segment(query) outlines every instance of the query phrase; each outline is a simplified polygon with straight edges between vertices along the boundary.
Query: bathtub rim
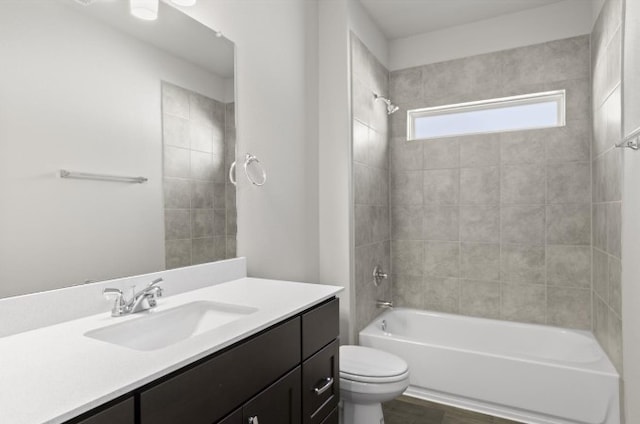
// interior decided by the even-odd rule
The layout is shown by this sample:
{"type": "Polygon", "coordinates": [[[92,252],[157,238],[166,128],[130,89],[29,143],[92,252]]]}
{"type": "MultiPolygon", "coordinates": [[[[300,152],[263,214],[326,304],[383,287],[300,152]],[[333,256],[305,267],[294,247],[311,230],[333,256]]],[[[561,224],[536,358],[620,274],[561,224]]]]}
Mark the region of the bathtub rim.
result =
{"type": "Polygon", "coordinates": [[[370,337],[397,340],[406,343],[423,345],[455,351],[483,355],[497,358],[524,362],[597,374],[620,379],[620,375],[613,365],[610,359],[592,332],[585,330],[572,329],[542,324],[536,324],[462,315],[436,311],[401,307],[397,307],[385,311],[370,322],[358,333],[359,338],[363,335],[370,337]],[[469,320],[492,323],[514,327],[537,327],[556,332],[571,333],[583,336],[594,342],[601,355],[597,360],[588,362],[573,362],[556,359],[538,358],[531,356],[520,356],[503,354],[474,349],[463,348],[413,339],[387,332],[383,332],[376,324],[385,317],[395,312],[408,312],[423,315],[432,315],[459,320],[469,320]]]}

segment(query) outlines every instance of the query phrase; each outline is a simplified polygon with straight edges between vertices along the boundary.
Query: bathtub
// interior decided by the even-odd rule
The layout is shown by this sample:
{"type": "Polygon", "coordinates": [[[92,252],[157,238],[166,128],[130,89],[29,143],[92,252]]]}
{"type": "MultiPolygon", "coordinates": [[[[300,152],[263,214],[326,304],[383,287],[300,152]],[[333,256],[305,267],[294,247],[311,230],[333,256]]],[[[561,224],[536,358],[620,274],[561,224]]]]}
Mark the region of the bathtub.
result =
{"type": "Polygon", "coordinates": [[[411,396],[522,422],[536,424],[619,424],[619,375],[591,333],[539,325],[525,324],[400,308],[384,312],[358,334],[360,344],[393,353],[406,360],[410,368],[410,386],[404,394],[411,396]]]}

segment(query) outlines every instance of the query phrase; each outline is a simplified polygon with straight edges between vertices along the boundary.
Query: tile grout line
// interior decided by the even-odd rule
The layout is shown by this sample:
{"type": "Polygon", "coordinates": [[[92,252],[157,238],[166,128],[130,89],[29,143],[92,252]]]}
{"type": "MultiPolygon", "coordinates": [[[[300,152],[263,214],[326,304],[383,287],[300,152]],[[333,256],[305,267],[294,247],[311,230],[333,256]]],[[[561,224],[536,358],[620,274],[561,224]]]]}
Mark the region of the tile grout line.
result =
{"type": "MultiPolygon", "coordinates": [[[[544,320],[545,324],[549,325],[549,298],[548,275],[548,256],[547,252],[548,248],[548,228],[547,224],[548,216],[547,212],[548,206],[547,207],[548,199],[548,177],[549,167],[545,165],[545,196],[544,219],[544,243],[543,245],[544,263],[544,320]]],[[[548,144],[545,140],[544,147],[545,160],[548,155],[548,144]]]]}
{"type": "Polygon", "coordinates": [[[502,220],[502,197],[503,189],[502,185],[503,169],[504,165],[502,163],[502,149],[503,137],[499,137],[498,140],[499,145],[498,156],[498,174],[499,188],[498,199],[499,203],[498,210],[498,222],[499,244],[498,273],[498,278],[500,282],[499,287],[499,313],[500,319],[505,319],[504,308],[504,301],[503,284],[504,286],[502,271],[503,247],[502,220]]]}
{"type": "Polygon", "coordinates": [[[591,313],[591,330],[595,336],[596,324],[596,312],[594,295],[595,287],[594,283],[595,259],[594,251],[595,247],[594,227],[595,195],[596,184],[594,184],[594,170],[596,166],[597,157],[594,158],[594,153],[595,131],[594,131],[596,116],[596,111],[594,107],[595,102],[593,90],[595,86],[593,79],[593,71],[595,67],[593,65],[593,44],[592,36],[589,36],[589,43],[590,67],[589,71],[592,90],[590,98],[591,98],[590,112],[592,124],[589,140],[590,174],[591,198],[591,211],[590,218],[591,224],[590,228],[591,232],[591,247],[590,251],[591,267],[591,279],[590,302],[589,306],[591,313]]]}
{"type": "Polygon", "coordinates": [[[457,140],[458,146],[457,145],[458,165],[458,236],[458,270],[457,275],[458,297],[458,313],[462,313],[462,290],[462,245],[461,228],[462,202],[460,201],[462,188],[462,174],[460,164],[461,149],[461,145],[459,140],[457,140]]]}

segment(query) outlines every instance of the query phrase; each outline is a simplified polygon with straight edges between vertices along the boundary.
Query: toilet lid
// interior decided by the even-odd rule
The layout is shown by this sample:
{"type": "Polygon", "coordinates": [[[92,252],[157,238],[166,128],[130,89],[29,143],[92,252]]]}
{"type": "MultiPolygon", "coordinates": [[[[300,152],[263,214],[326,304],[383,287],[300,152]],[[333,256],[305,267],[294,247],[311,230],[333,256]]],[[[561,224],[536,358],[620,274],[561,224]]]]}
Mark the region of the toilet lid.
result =
{"type": "Polygon", "coordinates": [[[408,374],[408,365],[404,360],[392,354],[379,350],[361,346],[354,346],[348,345],[340,347],[340,374],[341,378],[359,381],[394,381],[406,378],[408,374]]]}

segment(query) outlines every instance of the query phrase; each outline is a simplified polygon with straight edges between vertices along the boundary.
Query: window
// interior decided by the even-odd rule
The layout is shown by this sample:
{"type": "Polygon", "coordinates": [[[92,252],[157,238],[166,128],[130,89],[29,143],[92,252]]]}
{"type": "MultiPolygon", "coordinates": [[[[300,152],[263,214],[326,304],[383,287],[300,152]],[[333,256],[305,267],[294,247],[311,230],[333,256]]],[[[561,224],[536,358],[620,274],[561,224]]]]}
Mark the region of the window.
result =
{"type": "Polygon", "coordinates": [[[565,90],[546,92],[457,104],[411,110],[408,111],[408,140],[448,137],[472,134],[489,133],[544,128],[565,126],[565,90]]]}

